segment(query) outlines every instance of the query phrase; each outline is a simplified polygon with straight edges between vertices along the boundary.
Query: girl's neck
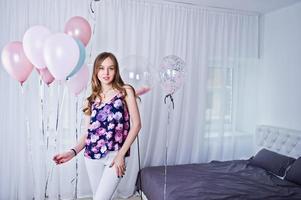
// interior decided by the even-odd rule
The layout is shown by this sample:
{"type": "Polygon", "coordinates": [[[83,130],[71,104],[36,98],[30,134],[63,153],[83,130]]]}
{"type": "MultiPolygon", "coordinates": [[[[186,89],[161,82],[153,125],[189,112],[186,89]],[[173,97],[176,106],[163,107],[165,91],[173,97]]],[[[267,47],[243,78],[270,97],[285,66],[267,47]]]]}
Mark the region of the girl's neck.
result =
{"type": "Polygon", "coordinates": [[[113,89],[113,85],[112,84],[108,85],[103,84],[102,87],[102,91],[105,92],[110,90],[113,89]]]}

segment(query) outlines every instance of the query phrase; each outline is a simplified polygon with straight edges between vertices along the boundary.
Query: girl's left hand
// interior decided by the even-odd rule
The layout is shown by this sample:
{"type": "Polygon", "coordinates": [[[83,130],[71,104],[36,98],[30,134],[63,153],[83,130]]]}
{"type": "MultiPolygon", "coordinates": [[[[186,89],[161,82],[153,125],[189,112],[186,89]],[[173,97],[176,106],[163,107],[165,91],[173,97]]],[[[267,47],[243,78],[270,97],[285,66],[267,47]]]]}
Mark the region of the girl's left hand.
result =
{"type": "Polygon", "coordinates": [[[110,166],[110,167],[115,166],[116,173],[118,177],[118,178],[123,177],[124,173],[125,175],[126,168],[125,163],[124,156],[123,156],[119,154],[118,153],[112,162],[110,166]]]}

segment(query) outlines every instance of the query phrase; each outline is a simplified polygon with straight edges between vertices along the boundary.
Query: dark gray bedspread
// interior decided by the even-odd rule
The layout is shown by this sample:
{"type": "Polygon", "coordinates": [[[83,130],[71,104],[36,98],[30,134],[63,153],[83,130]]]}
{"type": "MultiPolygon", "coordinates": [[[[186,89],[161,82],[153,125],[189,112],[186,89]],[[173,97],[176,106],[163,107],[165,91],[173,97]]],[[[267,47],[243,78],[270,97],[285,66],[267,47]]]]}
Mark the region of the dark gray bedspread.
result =
{"type": "MultiPolygon", "coordinates": [[[[222,161],[213,161],[209,163],[199,164],[193,164],[170,166],[167,167],[167,191],[166,200],[208,200],[212,199],[216,200],[223,199],[237,199],[241,200],[250,199],[279,200],[290,200],[297,199],[301,200],[301,186],[295,184],[278,178],[268,173],[264,170],[260,168],[249,166],[247,160],[222,161]]],[[[141,170],[142,178],[141,184],[142,190],[149,200],[163,200],[164,176],[164,167],[161,166],[157,167],[149,167],[141,170]]],[[[140,185],[138,180],[137,186],[140,185]]]]}

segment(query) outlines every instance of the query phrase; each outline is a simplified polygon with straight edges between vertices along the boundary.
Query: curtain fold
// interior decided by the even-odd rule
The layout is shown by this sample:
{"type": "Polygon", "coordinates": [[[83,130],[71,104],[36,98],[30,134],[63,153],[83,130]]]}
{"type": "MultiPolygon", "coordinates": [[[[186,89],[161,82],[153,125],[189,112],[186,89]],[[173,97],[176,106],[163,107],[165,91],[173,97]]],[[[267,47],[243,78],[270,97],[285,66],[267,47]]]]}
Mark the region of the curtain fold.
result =
{"type": "MultiPolygon", "coordinates": [[[[120,63],[129,56],[141,56],[150,62],[153,82],[151,91],[143,96],[139,105],[142,121],[142,128],[139,135],[141,160],[141,167],[163,165],[165,161],[165,146],[168,141],[168,165],[198,162],[207,162],[213,159],[225,160],[250,156],[253,146],[247,145],[254,127],[253,121],[256,116],[250,106],[255,106],[245,98],[246,93],[255,91],[252,85],[256,77],[256,63],[258,52],[258,18],[256,14],[154,1],[134,0],[105,0],[97,2],[77,0],[23,0],[5,0],[0,2],[1,10],[0,14],[1,20],[0,47],[13,40],[22,40],[23,35],[29,27],[38,24],[46,26],[54,33],[63,31],[65,22],[73,16],[78,15],[85,17],[95,29],[92,40],[86,48],[89,68],[91,74],[93,59],[102,51],[114,52],[120,63]],[[174,54],[185,60],[185,80],[183,86],[174,95],[175,108],[171,112],[171,122],[167,124],[168,105],[164,104],[164,93],[160,86],[158,73],[162,57],[174,54]],[[91,14],[90,2],[95,13],[91,14]]],[[[62,83],[55,82],[48,87],[43,84],[34,69],[23,88],[0,67],[1,108],[0,121],[1,132],[0,149],[1,161],[0,199],[44,199],[45,195],[50,199],[68,199],[79,197],[92,196],[82,154],[78,155],[78,187],[75,193],[76,159],[60,166],[55,166],[51,159],[56,152],[70,149],[76,142],[76,131],[80,136],[83,131],[81,107],[84,99],[89,94],[90,88],[75,98],[62,83]]],[[[133,194],[138,168],[137,140],[132,146],[126,175],[120,183],[115,196],[127,197],[133,194]]]]}

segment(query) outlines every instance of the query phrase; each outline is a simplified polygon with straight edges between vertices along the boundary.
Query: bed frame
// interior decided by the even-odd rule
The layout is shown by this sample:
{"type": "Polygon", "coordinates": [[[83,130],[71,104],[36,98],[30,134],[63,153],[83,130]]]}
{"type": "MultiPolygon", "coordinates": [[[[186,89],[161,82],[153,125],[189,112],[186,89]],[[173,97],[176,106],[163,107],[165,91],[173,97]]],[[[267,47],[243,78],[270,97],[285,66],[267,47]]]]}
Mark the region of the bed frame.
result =
{"type": "Polygon", "coordinates": [[[296,158],[300,157],[301,155],[301,131],[289,129],[270,126],[265,125],[261,125],[256,128],[255,137],[255,148],[256,152],[263,148],[265,148],[281,154],[296,158]]]}

